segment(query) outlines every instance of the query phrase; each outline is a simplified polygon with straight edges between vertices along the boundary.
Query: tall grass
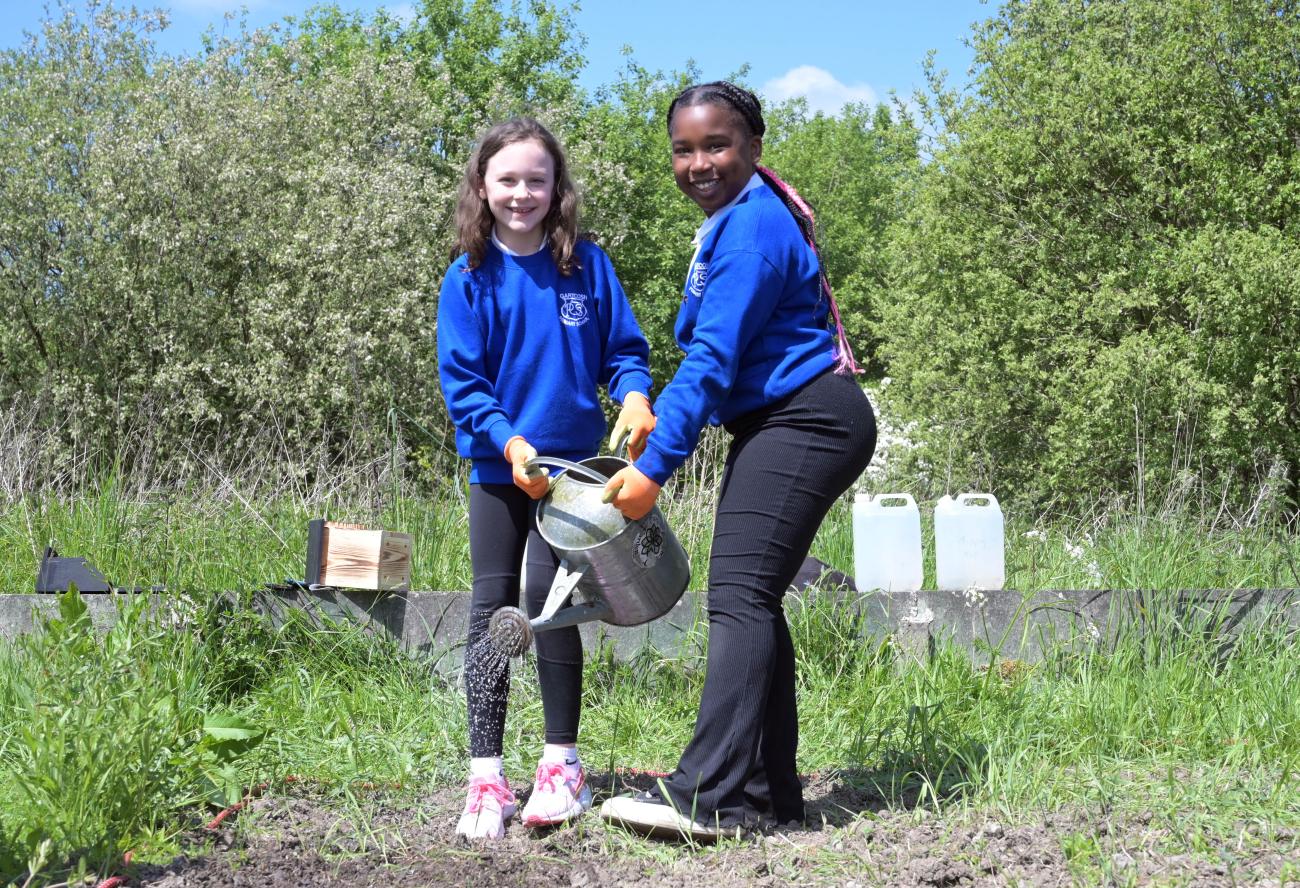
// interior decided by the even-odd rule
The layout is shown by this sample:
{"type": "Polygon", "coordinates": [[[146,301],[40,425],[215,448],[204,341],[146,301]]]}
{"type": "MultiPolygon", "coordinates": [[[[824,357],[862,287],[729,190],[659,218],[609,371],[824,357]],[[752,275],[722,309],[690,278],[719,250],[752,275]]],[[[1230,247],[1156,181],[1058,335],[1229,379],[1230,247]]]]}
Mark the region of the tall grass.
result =
{"type": "MultiPolygon", "coordinates": [[[[390,476],[382,463],[310,487],[270,482],[256,473],[237,478],[220,472],[178,488],[152,489],[111,473],[74,491],[27,494],[0,503],[0,594],[32,590],[42,549],[52,541],[64,554],[85,556],[119,586],[166,585],[169,589],[207,592],[250,589],[304,574],[307,521],[324,516],[413,534],[413,588],[464,591],[470,583],[465,477],[453,474],[433,488],[390,476]]],[[[1011,512],[1006,515],[1007,588],[1029,591],[1052,589],[1112,589],[1279,588],[1300,586],[1300,544],[1291,528],[1273,521],[1243,525],[1182,511],[1150,516],[1116,510],[1082,519],[1058,517],[1049,521],[1011,512]]],[[[693,473],[668,489],[662,508],[690,557],[694,589],[706,587],[716,464],[701,460],[693,473]]],[[[815,540],[810,555],[848,573],[853,573],[851,501],[847,496],[835,504],[815,540]]],[[[933,588],[933,517],[923,508],[922,523],[926,588],[933,588]]]]}
{"type": "MultiPolygon", "coordinates": [[[[417,791],[460,778],[467,754],[464,706],[456,684],[384,641],[348,625],[321,625],[297,618],[274,625],[251,612],[246,595],[264,583],[302,575],[307,520],[324,515],[413,533],[415,588],[467,589],[469,582],[463,475],[432,483],[403,476],[390,457],[343,466],[279,453],[280,463],[222,469],[209,454],[163,490],[124,469],[38,482],[28,469],[0,500],[0,590],[29,591],[41,549],[51,538],[68,554],[84,555],[122,586],[164,584],[176,593],[158,614],[128,595],[114,630],[97,634],[72,596],[44,630],[0,647],[0,882],[26,879],[36,867],[51,879],[115,869],[128,847],[145,856],[171,854],[175,836],[251,785],[294,775],[342,793],[359,781],[417,791]]],[[[834,774],[860,804],[978,807],[1017,817],[1068,806],[1152,812],[1187,829],[1226,829],[1241,819],[1300,822],[1294,783],[1300,758],[1300,653],[1282,626],[1258,625],[1227,647],[1214,631],[1124,637],[1106,651],[1048,651],[1042,663],[978,666],[962,651],[943,647],[922,663],[871,632],[851,600],[811,596],[789,606],[799,663],[802,770],[834,774]]],[[[1183,512],[1141,516],[1114,509],[1081,519],[1008,516],[1008,587],[1026,590],[1121,587],[1155,589],[1300,585],[1297,541],[1285,526],[1183,512]]],[[[692,728],[704,669],[705,627],[696,624],[677,651],[615,660],[609,650],[587,651],[582,745],[589,764],[671,769],[692,728]]],[[[698,461],[665,499],[664,510],[691,555],[697,588],[704,585],[717,459],[698,461]]],[[[542,716],[531,662],[514,668],[506,748],[509,772],[525,776],[541,748],[542,716]]],[[[813,545],[813,556],[852,572],[850,502],[837,502],[813,545]]]]}

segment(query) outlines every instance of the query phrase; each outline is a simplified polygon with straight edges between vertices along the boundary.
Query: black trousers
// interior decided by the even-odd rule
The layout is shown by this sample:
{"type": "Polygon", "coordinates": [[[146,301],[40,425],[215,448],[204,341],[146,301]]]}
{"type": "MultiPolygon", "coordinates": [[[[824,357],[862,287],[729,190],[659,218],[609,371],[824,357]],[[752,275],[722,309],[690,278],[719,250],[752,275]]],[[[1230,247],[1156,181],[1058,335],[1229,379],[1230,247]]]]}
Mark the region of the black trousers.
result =
{"type": "MultiPolygon", "coordinates": [[[[536,528],[536,502],[512,484],[471,484],[469,501],[470,545],[473,579],[465,672],[471,757],[501,756],[509,685],[509,665],[491,658],[474,656],[493,614],[503,606],[519,606],[520,566],[527,552],[525,601],[530,619],[541,613],[559,562],[536,528]]],[[[536,663],[543,706],[546,743],[571,744],[577,741],[581,697],[583,653],[578,628],[570,627],[536,633],[536,663]]]]}
{"type": "Polygon", "coordinates": [[[711,552],[708,597],[709,630],[706,675],[694,734],[674,773],[660,784],[678,811],[708,825],[734,826],[750,822],[760,813],[772,813],[781,823],[804,818],[802,788],[795,768],[798,737],[794,651],[782,600],[831,504],[854,483],[869,462],[875,447],[876,423],[869,401],[855,382],[828,371],[789,397],[725,425],[734,438],[728,454],[717,506],[711,552]]]}

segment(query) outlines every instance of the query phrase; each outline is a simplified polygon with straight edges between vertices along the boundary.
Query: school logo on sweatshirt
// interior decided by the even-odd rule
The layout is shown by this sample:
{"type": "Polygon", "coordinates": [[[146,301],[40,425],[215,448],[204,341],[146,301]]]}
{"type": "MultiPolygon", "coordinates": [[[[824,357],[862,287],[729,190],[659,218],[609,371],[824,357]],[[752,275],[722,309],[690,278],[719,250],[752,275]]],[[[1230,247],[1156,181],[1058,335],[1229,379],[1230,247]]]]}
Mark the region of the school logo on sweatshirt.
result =
{"type": "Polygon", "coordinates": [[[697,297],[701,296],[707,280],[708,270],[708,265],[704,262],[696,262],[693,266],[688,279],[688,289],[689,293],[697,297]]]}
{"type": "Polygon", "coordinates": [[[585,324],[590,317],[586,306],[587,295],[579,293],[562,293],[559,297],[562,303],[560,309],[560,318],[565,325],[577,327],[585,324]]]}

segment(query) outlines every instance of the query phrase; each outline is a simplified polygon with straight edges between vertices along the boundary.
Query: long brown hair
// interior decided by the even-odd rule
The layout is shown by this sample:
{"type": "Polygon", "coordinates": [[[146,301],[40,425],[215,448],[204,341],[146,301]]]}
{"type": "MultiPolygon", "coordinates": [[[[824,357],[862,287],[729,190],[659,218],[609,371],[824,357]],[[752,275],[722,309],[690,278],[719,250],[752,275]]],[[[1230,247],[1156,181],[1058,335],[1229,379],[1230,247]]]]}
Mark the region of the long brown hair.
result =
{"type": "Polygon", "coordinates": [[[554,190],[549,210],[542,223],[552,257],[561,274],[568,276],[578,265],[574,252],[578,236],[578,195],[572,183],[563,149],[552,133],[538,121],[530,117],[515,117],[493,126],[482,136],[470,158],[459,188],[455,220],[458,235],[456,253],[468,253],[468,269],[473,270],[482,264],[494,222],[488,203],[479,193],[484,186],[486,167],[491,157],[508,145],[525,141],[536,141],[550,154],[554,167],[554,190]]]}

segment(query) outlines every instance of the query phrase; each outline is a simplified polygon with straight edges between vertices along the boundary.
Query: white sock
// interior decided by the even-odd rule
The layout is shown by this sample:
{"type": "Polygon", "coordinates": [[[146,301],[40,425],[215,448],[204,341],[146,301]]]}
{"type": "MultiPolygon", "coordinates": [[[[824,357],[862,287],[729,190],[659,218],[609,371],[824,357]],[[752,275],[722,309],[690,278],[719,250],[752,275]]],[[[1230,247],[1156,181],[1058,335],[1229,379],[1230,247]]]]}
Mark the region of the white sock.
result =
{"type": "Polygon", "coordinates": [[[552,762],[565,764],[571,766],[577,766],[580,761],[575,745],[559,745],[558,744],[545,744],[541,760],[545,762],[552,762]]]}
{"type": "Polygon", "coordinates": [[[489,777],[504,778],[503,763],[503,756],[495,757],[472,757],[470,761],[470,777],[489,777]]]}

